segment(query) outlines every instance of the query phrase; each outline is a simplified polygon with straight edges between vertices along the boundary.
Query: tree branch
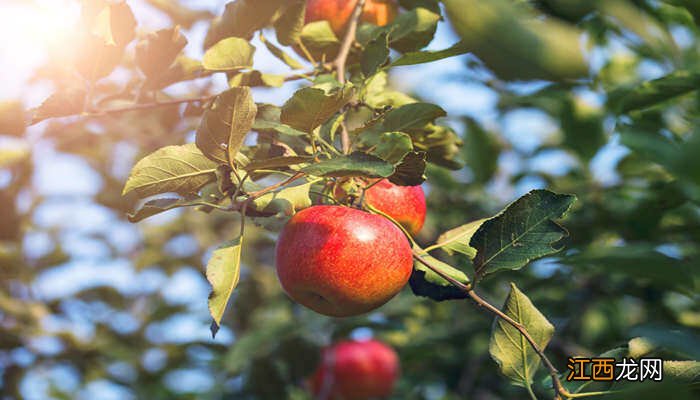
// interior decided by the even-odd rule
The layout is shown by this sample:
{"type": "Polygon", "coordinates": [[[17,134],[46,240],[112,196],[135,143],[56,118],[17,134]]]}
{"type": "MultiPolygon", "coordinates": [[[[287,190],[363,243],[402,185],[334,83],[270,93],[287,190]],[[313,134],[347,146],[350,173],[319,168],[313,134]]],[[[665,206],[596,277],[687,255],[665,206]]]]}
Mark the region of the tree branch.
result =
{"type": "MultiPolygon", "coordinates": [[[[366,0],[359,0],[356,5],[350,20],[338,54],[332,64],[337,72],[337,79],[343,85],[346,81],[346,64],[353,43],[354,43],[356,35],[358,23],[363,11],[366,0]]],[[[341,140],[343,153],[349,154],[351,145],[348,130],[344,123],[341,123],[341,140]]]]}
{"type": "MultiPolygon", "coordinates": [[[[97,117],[112,114],[117,114],[126,112],[157,108],[189,103],[209,101],[215,97],[215,95],[211,95],[196,98],[178,99],[168,101],[160,102],[137,104],[119,108],[100,110],[92,112],[87,112],[79,114],[67,115],[61,117],[77,116],[86,117],[97,117]]],[[[38,120],[34,119],[30,122],[30,126],[50,118],[38,120]]]]}
{"type": "MultiPolygon", "coordinates": [[[[61,116],[61,118],[74,116],[85,117],[99,117],[112,114],[151,109],[176,105],[190,103],[210,101],[215,98],[218,94],[216,95],[210,95],[192,98],[176,99],[167,101],[146,103],[139,103],[123,107],[117,108],[91,111],[61,116]]],[[[314,71],[306,72],[289,75],[284,78],[285,83],[304,79],[309,79],[309,75],[315,74],[315,70],[314,71]]],[[[49,117],[51,118],[39,119],[32,119],[28,125],[31,126],[48,119],[57,118],[55,117],[49,117]]]]}
{"type": "Polygon", "coordinates": [[[343,85],[346,81],[345,71],[346,69],[346,65],[350,50],[355,39],[359,20],[362,14],[366,0],[359,0],[356,5],[350,20],[338,54],[333,63],[338,75],[338,81],[343,85]]]}
{"type": "Polygon", "coordinates": [[[421,256],[425,254],[415,250],[413,256],[415,260],[419,262],[462,291],[467,294],[480,306],[486,309],[512,326],[523,336],[542,361],[551,376],[555,393],[555,399],[559,399],[562,396],[567,398],[571,398],[571,394],[563,387],[559,378],[559,372],[553,365],[544,352],[535,341],[524,326],[520,323],[514,320],[500,310],[478,295],[474,290],[471,284],[465,284],[445,274],[421,256]]]}

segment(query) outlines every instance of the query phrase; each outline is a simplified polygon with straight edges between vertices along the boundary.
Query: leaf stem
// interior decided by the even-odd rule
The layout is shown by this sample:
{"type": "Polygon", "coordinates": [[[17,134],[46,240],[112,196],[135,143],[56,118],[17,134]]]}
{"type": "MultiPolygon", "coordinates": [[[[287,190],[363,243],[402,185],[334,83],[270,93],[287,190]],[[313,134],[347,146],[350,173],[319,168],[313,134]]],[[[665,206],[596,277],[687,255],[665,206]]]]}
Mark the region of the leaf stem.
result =
{"type": "Polygon", "coordinates": [[[529,395],[532,400],[539,400],[532,389],[531,385],[528,382],[525,386],[527,391],[529,395]]]}
{"type": "Polygon", "coordinates": [[[445,274],[422,257],[424,250],[414,250],[414,259],[424,265],[459,289],[467,294],[480,306],[486,309],[516,329],[527,341],[542,361],[551,376],[555,393],[555,399],[561,399],[560,395],[566,398],[573,398],[571,394],[563,387],[559,378],[559,373],[545,354],[526,329],[522,324],[514,320],[500,310],[478,295],[474,290],[471,284],[464,284],[445,274]]]}
{"type": "Polygon", "coordinates": [[[427,254],[428,253],[441,247],[443,247],[439,245],[435,244],[425,248],[424,250],[427,254]]]}

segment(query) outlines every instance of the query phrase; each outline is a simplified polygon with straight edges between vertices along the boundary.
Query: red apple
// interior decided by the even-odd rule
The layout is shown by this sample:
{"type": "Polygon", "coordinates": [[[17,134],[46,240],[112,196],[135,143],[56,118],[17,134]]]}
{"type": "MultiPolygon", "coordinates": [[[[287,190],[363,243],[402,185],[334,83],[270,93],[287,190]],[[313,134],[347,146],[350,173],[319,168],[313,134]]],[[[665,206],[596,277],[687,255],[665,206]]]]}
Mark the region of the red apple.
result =
{"type": "Polygon", "coordinates": [[[278,277],[285,292],[295,301],[319,313],[330,316],[343,317],[363,314],[384,304],[399,292],[407,282],[412,270],[412,250],[404,234],[386,218],[349,207],[318,205],[303,210],[294,215],[281,231],[276,249],[276,265],[278,277]]]}
{"type": "Polygon", "coordinates": [[[365,191],[365,201],[370,205],[389,216],[408,230],[411,235],[415,235],[422,229],[426,215],[426,203],[424,191],[421,186],[399,186],[392,183],[387,180],[382,180],[365,191]]]}
{"type": "MultiPolygon", "coordinates": [[[[307,0],[306,23],[321,20],[328,20],[335,33],[339,35],[344,31],[349,20],[357,4],[358,0],[307,0]]],[[[380,26],[384,26],[392,22],[396,16],[398,9],[395,0],[367,0],[364,7],[361,21],[368,22],[380,26]]]]}
{"type": "Polygon", "coordinates": [[[398,357],[394,350],[385,344],[375,340],[365,341],[342,341],[332,347],[324,349],[320,365],[311,379],[310,384],[312,392],[316,400],[363,400],[390,397],[399,374],[399,362],[398,357]]]}

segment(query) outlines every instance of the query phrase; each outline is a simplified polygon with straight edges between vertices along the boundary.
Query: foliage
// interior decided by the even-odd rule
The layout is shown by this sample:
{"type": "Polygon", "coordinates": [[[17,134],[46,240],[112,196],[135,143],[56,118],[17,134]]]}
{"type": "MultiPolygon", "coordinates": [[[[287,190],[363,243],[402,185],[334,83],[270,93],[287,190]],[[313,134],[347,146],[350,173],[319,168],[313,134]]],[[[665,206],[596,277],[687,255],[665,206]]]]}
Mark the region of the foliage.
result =
{"type": "Polygon", "coordinates": [[[7,398],[17,398],[41,371],[67,370],[78,379],[73,386],[47,377],[47,397],[74,398],[96,382],[108,382],[132,398],[178,398],[305,399],[304,380],[316,364],[320,347],[338,338],[370,332],[398,348],[404,372],[395,399],[551,398],[553,386],[566,399],[610,391],[620,398],[638,398],[640,388],[599,383],[581,387],[563,381],[567,357],[614,353],[616,357],[664,356],[671,384],[642,389],[648,394],[687,399],[697,395],[700,319],[698,253],[700,241],[700,134],[694,124],[700,117],[698,90],[700,36],[698,7],[692,1],[402,0],[398,19],[383,28],[361,23],[354,37],[336,37],[327,21],[304,24],[304,1],[234,0],[217,17],[179,2],[147,1],[170,18],[173,26],[153,32],[142,31],[129,5],[136,2],[85,1],[67,65],[38,67],[32,80],[51,83],[56,91],[33,109],[25,110],[21,101],[0,102],[0,146],[0,184],[0,387],[7,398]],[[377,179],[429,187],[427,226],[413,241],[415,266],[408,289],[373,314],[345,319],[328,319],[292,303],[282,293],[272,268],[276,232],[295,211],[321,202],[363,207],[362,196],[338,196],[337,186],[377,179]],[[61,201],[60,195],[45,193],[33,177],[34,169],[47,169],[46,148],[81,161],[99,180],[99,188],[77,200],[85,209],[70,222],[88,221],[91,206],[106,211],[110,222],[91,222],[89,230],[47,222],[42,210],[61,201]],[[99,264],[126,263],[131,273],[127,287],[88,284],[53,297],[38,295],[36,287],[85,260],[95,246],[99,264]],[[462,62],[457,76],[434,75],[407,94],[391,79],[393,71],[448,59],[462,62]],[[453,110],[440,86],[449,85],[461,96],[470,96],[464,81],[497,99],[490,116],[453,110]],[[211,284],[209,307],[187,309],[186,293],[167,294],[176,277],[193,270],[211,284]],[[176,319],[194,315],[200,328],[211,321],[216,340],[201,334],[178,342],[167,327],[176,319]],[[534,114],[554,127],[553,133],[507,126],[519,113],[534,114]],[[194,369],[206,375],[211,383],[194,389],[172,377],[194,369]],[[443,49],[428,48],[440,26],[453,30],[460,37],[443,49]],[[262,53],[276,58],[290,69],[284,74],[268,74],[258,62],[262,53]],[[274,105],[256,101],[256,96],[278,87],[291,94],[274,105]],[[148,274],[161,276],[162,289],[138,285],[148,274]],[[495,322],[466,303],[468,296],[495,315],[495,322]],[[183,55],[186,45],[202,48],[199,60],[183,55]],[[119,228],[137,241],[125,245],[116,237],[119,228]],[[208,24],[207,36],[197,41],[194,26],[208,24]],[[604,163],[614,149],[625,149],[618,161],[604,163]],[[600,165],[615,173],[612,180],[600,178],[600,165]],[[506,300],[502,312],[483,299],[506,300]],[[56,352],[41,347],[42,340],[58,343],[56,352]]]}

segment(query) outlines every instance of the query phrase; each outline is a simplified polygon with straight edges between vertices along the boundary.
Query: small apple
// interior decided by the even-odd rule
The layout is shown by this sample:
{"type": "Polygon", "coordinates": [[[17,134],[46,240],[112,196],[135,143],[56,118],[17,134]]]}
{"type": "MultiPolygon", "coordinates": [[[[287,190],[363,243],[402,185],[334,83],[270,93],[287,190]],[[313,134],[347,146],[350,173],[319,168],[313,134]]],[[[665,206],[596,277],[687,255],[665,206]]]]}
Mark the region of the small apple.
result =
{"type": "MultiPolygon", "coordinates": [[[[358,0],[307,0],[306,23],[321,20],[328,20],[334,32],[338,35],[342,34],[356,6],[358,0]]],[[[362,21],[371,23],[380,26],[384,26],[392,22],[396,16],[398,9],[395,0],[367,0],[365,4],[361,18],[362,21]]]]}
{"type": "Polygon", "coordinates": [[[386,214],[399,223],[412,235],[416,235],[422,229],[426,216],[426,201],[424,192],[421,186],[398,186],[385,179],[375,184],[365,191],[365,202],[380,211],[386,214]]]}
{"type": "Polygon", "coordinates": [[[295,301],[321,314],[338,317],[354,316],[368,312],[386,303],[402,289],[410,277],[413,265],[411,248],[404,234],[392,222],[381,216],[372,214],[353,208],[341,206],[318,205],[304,209],[293,216],[281,231],[276,249],[276,265],[278,277],[285,292],[295,301]]]}
{"type": "Polygon", "coordinates": [[[331,347],[324,349],[320,364],[310,381],[311,390],[315,398],[319,400],[364,400],[390,397],[399,374],[399,359],[394,350],[385,344],[376,340],[368,340],[364,341],[342,341],[331,347]]]}

